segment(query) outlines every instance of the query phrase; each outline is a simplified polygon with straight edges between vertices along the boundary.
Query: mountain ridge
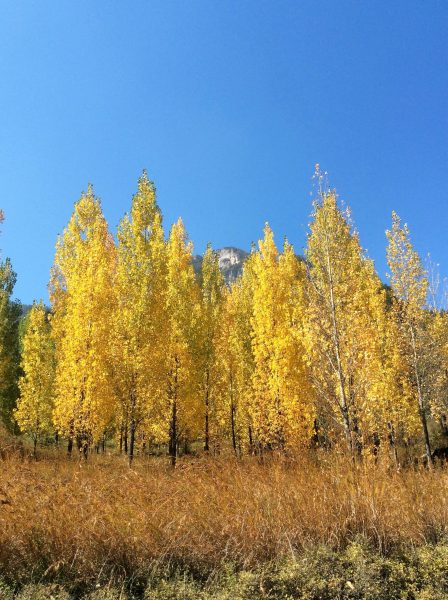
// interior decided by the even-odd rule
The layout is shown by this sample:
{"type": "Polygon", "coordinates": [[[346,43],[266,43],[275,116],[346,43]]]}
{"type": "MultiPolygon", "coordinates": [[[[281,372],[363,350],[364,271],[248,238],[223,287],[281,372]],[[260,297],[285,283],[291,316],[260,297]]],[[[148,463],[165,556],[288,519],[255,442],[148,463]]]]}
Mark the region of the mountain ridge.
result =
{"type": "MultiPolygon", "coordinates": [[[[236,280],[242,272],[243,266],[245,261],[249,255],[249,252],[233,246],[227,246],[213,251],[218,258],[219,267],[227,284],[229,284],[236,280]]],[[[196,273],[200,273],[203,256],[201,255],[193,255],[193,266],[196,273]]]]}
{"type": "MultiPolygon", "coordinates": [[[[242,249],[231,246],[226,246],[222,248],[214,250],[214,251],[218,258],[219,267],[224,277],[225,282],[229,285],[238,278],[242,271],[244,263],[250,253],[242,249]]],[[[201,255],[194,255],[192,260],[194,269],[196,274],[200,274],[203,256],[201,255]]],[[[22,315],[25,316],[32,309],[32,304],[26,303],[21,303],[22,307],[22,315]]]]}

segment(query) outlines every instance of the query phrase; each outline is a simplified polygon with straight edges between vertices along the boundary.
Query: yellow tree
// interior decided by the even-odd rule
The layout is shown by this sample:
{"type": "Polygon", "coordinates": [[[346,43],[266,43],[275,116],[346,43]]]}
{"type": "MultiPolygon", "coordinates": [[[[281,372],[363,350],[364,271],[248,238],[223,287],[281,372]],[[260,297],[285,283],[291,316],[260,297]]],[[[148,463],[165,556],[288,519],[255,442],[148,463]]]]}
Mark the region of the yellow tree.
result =
{"type": "Polygon", "coordinates": [[[57,368],[56,372],[54,421],[58,431],[69,437],[69,452],[74,436],[85,455],[90,444],[102,436],[112,417],[114,406],[110,367],[110,343],[111,321],[113,314],[113,278],[116,260],[116,250],[98,199],[94,195],[93,190],[91,185],[75,205],[74,212],[63,234],[58,240],[50,287],[50,296],[53,308],[53,331],[56,348],[57,368]]]}
{"type": "Polygon", "coordinates": [[[123,218],[118,230],[118,259],[115,286],[116,301],[113,328],[114,381],[116,386],[122,432],[127,438],[129,428],[129,463],[133,460],[137,430],[143,422],[153,423],[157,415],[162,372],[164,363],[163,348],[166,294],[166,247],[162,225],[162,216],[156,201],[156,193],[154,185],[144,171],[139,180],[137,193],[133,199],[131,213],[123,218]]]}
{"type": "Polygon", "coordinates": [[[295,256],[292,246],[286,242],[283,255],[279,255],[271,229],[266,225],[264,232],[264,238],[259,244],[260,251],[253,256],[254,287],[253,292],[252,333],[252,348],[254,360],[252,416],[258,439],[265,447],[278,448],[295,445],[309,441],[312,425],[314,421],[314,401],[307,366],[304,346],[295,326],[303,311],[303,266],[295,256]]]}
{"type": "Polygon", "coordinates": [[[251,336],[252,332],[251,319],[253,307],[253,253],[245,262],[242,275],[225,292],[222,312],[216,338],[216,353],[218,370],[216,412],[220,440],[230,438],[233,450],[238,456],[245,447],[252,453],[255,448],[254,429],[250,412],[250,407],[252,400],[252,380],[254,365],[251,336]]]}
{"type": "Polygon", "coordinates": [[[34,454],[36,454],[37,444],[40,438],[54,431],[52,416],[53,411],[54,391],[55,359],[54,346],[51,336],[50,325],[43,302],[38,304],[34,303],[28,318],[27,328],[23,338],[22,360],[21,365],[24,374],[19,381],[20,395],[15,413],[15,418],[22,432],[26,433],[32,437],[34,445],[34,454]]]}
{"type": "Polygon", "coordinates": [[[448,438],[448,334],[448,313],[444,310],[438,309],[432,311],[430,318],[430,333],[433,344],[433,363],[436,368],[432,379],[433,399],[431,408],[435,417],[439,419],[442,432],[448,438]]]}
{"type": "Polygon", "coordinates": [[[428,344],[428,321],[429,315],[425,308],[428,290],[428,279],[418,254],[413,248],[410,238],[409,230],[406,224],[402,226],[399,216],[394,212],[392,216],[392,229],[386,233],[388,239],[387,258],[390,271],[390,281],[394,296],[393,308],[401,336],[400,342],[402,346],[404,355],[410,368],[411,383],[415,400],[418,407],[426,455],[428,463],[432,462],[428,422],[431,401],[430,394],[431,387],[428,367],[430,363],[427,352],[428,344]]]}
{"type": "Polygon", "coordinates": [[[448,347],[447,279],[443,280],[443,287],[438,265],[433,262],[429,254],[425,262],[425,270],[428,281],[427,319],[428,327],[425,346],[427,380],[430,386],[429,392],[431,399],[431,412],[433,417],[438,420],[444,439],[442,443],[446,446],[446,440],[448,436],[448,347]]]}
{"type": "Polygon", "coordinates": [[[199,434],[202,409],[202,403],[198,394],[197,373],[195,369],[195,338],[200,311],[200,291],[195,276],[192,263],[192,245],[188,240],[183,223],[180,218],[172,227],[167,246],[167,333],[164,348],[166,359],[166,371],[165,384],[168,412],[166,413],[168,422],[169,453],[173,467],[175,466],[178,452],[178,446],[181,439],[187,442],[199,434]]]}
{"type": "Polygon", "coordinates": [[[369,422],[370,428],[378,438],[378,442],[389,446],[398,465],[398,447],[400,442],[409,442],[419,429],[419,418],[414,399],[410,382],[409,364],[403,351],[398,323],[391,303],[390,292],[384,297],[390,296],[388,300],[377,305],[376,322],[376,337],[371,340],[370,359],[366,365],[366,373],[369,384],[368,388],[369,402],[366,418],[369,422]]]}
{"type": "Polygon", "coordinates": [[[198,367],[200,371],[200,392],[204,399],[204,451],[210,451],[210,418],[217,412],[213,406],[217,380],[216,336],[221,315],[224,287],[224,280],[219,268],[218,258],[212,249],[209,243],[202,259],[201,272],[201,314],[199,322],[199,332],[198,367]]]}
{"type": "MultiPolygon", "coordinates": [[[[348,210],[343,211],[339,208],[335,192],[321,190],[314,204],[313,220],[307,246],[306,257],[308,267],[306,336],[309,360],[318,401],[318,415],[330,434],[343,430],[348,448],[353,451],[362,449],[362,420],[368,430],[368,421],[365,417],[371,408],[369,404],[367,368],[372,357],[372,344],[375,340],[376,330],[374,304],[383,302],[380,282],[374,271],[372,262],[364,256],[357,234],[353,231],[348,210]]],[[[321,177],[319,169],[316,176],[321,177]]]]}

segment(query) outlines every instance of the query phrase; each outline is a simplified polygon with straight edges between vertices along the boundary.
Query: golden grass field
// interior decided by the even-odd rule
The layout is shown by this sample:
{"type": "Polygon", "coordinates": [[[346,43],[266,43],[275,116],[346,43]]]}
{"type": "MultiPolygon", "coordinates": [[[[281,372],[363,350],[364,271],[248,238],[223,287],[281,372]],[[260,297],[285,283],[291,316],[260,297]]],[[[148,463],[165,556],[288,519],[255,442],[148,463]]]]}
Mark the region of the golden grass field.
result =
{"type": "Polygon", "coordinates": [[[204,577],[230,563],[239,569],[256,569],[261,563],[297,556],[320,545],[342,552],[353,540],[365,542],[378,553],[385,555],[399,548],[413,548],[439,542],[445,538],[448,525],[448,471],[440,468],[429,470],[423,468],[398,471],[386,465],[366,461],[355,465],[345,457],[329,454],[302,456],[298,459],[273,457],[261,462],[256,459],[183,459],[174,471],[164,458],[141,459],[129,470],[125,458],[113,455],[92,456],[86,461],[68,460],[63,453],[54,452],[36,461],[12,455],[0,463],[0,572],[5,581],[70,581],[72,585],[93,585],[141,578],[161,569],[184,569],[204,577]]]}

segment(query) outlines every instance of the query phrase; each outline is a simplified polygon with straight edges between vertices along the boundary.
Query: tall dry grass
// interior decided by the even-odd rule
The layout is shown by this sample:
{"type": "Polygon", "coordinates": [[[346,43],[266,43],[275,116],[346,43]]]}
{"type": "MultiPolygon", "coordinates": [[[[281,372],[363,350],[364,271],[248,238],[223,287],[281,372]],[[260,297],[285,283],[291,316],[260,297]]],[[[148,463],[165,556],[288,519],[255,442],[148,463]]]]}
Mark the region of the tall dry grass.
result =
{"type": "Polygon", "coordinates": [[[17,581],[45,580],[87,583],[145,577],[155,570],[168,566],[188,569],[200,574],[210,573],[227,562],[249,569],[260,562],[298,554],[304,549],[321,543],[339,550],[352,540],[363,538],[383,553],[402,545],[419,545],[437,541],[446,535],[448,523],[448,470],[410,470],[399,472],[385,465],[366,463],[354,465],[343,457],[325,455],[319,460],[311,455],[297,460],[271,459],[262,463],[255,460],[184,460],[174,472],[162,458],[138,462],[131,471],[119,457],[93,457],[82,463],[55,457],[35,462],[12,457],[0,463],[0,572],[4,578],[17,581]]]}

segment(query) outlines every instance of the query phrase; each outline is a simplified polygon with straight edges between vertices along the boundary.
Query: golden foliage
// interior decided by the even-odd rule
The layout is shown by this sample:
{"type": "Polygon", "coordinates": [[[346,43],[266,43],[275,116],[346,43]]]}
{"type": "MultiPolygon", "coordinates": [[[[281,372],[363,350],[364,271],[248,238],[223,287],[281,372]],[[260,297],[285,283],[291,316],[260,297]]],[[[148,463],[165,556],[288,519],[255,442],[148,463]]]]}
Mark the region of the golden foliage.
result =
{"type": "Polygon", "coordinates": [[[35,444],[42,435],[53,433],[53,417],[55,362],[54,344],[51,338],[50,325],[43,302],[39,304],[34,304],[30,312],[26,331],[23,341],[22,365],[23,375],[19,382],[20,396],[15,414],[15,418],[22,432],[27,433],[32,436],[35,444]]]}
{"type": "MultiPolygon", "coordinates": [[[[383,451],[397,456],[397,447],[416,438],[420,428],[429,461],[431,457],[428,423],[429,418],[446,419],[448,325],[445,314],[427,307],[428,277],[410,241],[409,231],[394,212],[387,253],[391,274],[391,290],[383,286],[354,229],[349,210],[342,208],[335,191],[324,189],[324,177],[317,166],[318,194],[315,200],[304,259],[299,259],[288,241],[280,252],[268,224],[257,251],[254,247],[238,280],[225,287],[216,256],[208,245],[199,274],[194,273],[192,247],[182,221],[175,222],[166,240],[155,188],[145,172],[140,177],[129,215],[122,218],[115,243],[91,186],[76,204],[71,220],[58,241],[51,280],[52,330],[56,360],[55,387],[44,396],[55,400],[52,421],[48,411],[41,417],[43,430],[54,428],[87,448],[106,438],[119,437],[132,462],[134,451],[167,445],[174,465],[181,445],[188,451],[193,444],[218,453],[231,444],[235,454],[258,453],[280,448],[286,451],[311,445],[344,446],[356,454],[383,451]]],[[[26,419],[36,421],[38,394],[27,380],[49,379],[54,367],[47,343],[47,359],[26,348],[21,400],[17,417],[23,430],[35,435],[26,419]]]]}
{"type": "Polygon", "coordinates": [[[51,283],[51,297],[53,308],[53,331],[56,348],[57,368],[56,373],[55,426],[61,433],[82,438],[84,444],[91,439],[98,440],[112,418],[114,407],[114,395],[109,369],[110,356],[111,306],[113,299],[112,288],[116,262],[116,250],[98,199],[93,195],[93,190],[90,186],[88,192],[76,203],[73,215],[66,229],[58,241],[51,283]]]}

